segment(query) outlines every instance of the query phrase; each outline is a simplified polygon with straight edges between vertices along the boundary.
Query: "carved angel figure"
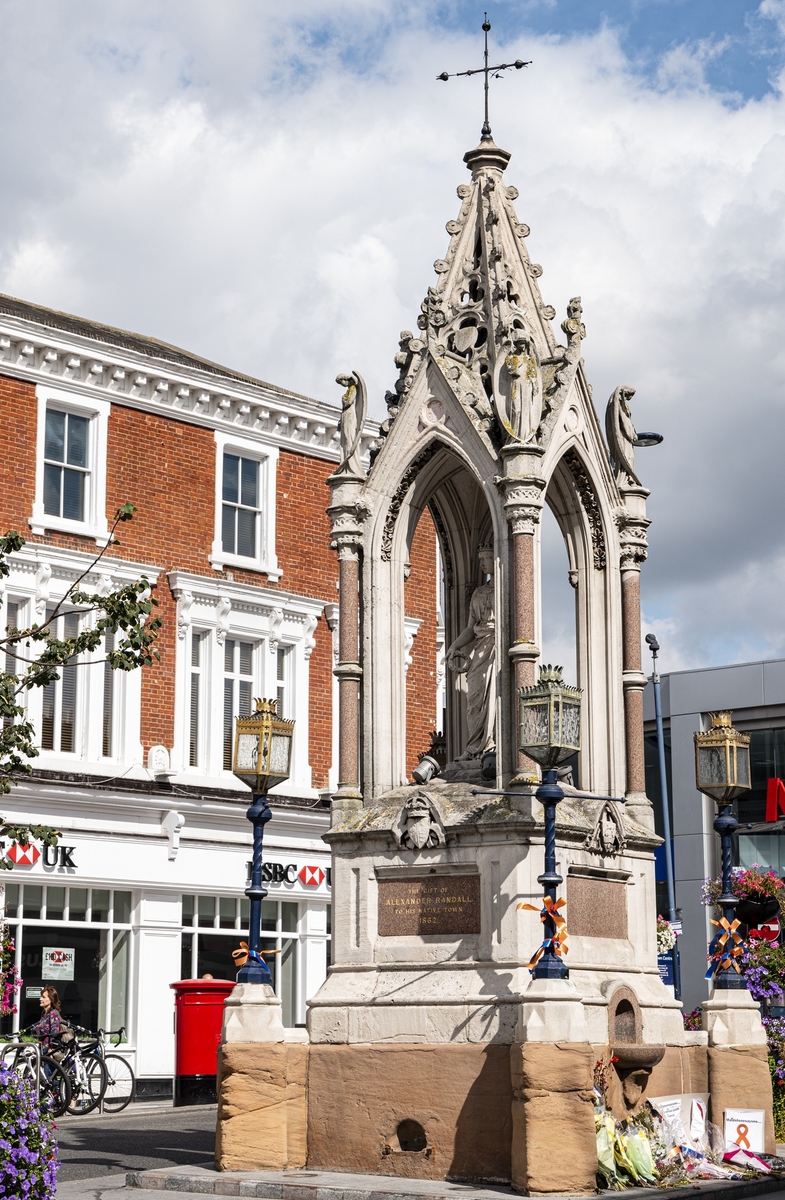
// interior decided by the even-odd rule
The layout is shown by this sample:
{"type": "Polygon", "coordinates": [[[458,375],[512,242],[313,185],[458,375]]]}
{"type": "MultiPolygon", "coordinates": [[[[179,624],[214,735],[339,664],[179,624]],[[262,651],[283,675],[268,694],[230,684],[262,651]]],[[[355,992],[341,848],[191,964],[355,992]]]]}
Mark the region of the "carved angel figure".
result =
{"type": "Polygon", "coordinates": [[[534,434],[541,420],[543,407],[542,382],[537,354],[533,342],[522,329],[515,328],[507,342],[508,351],[497,367],[498,376],[494,389],[497,413],[501,425],[510,439],[525,442],[534,434]]]}
{"type": "Polygon", "coordinates": [[[602,807],[598,815],[593,829],[585,841],[586,848],[605,856],[614,855],[623,851],[626,844],[626,837],[621,818],[611,803],[606,802],[602,807]]]}
{"type": "Polygon", "coordinates": [[[634,468],[634,442],[637,435],[632,421],[629,401],[635,393],[635,389],[627,386],[619,386],[613,392],[608,402],[605,421],[608,444],[614,467],[616,479],[622,484],[641,485],[634,468]]]}
{"type": "Polygon", "coordinates": [[[345,474],[364,479],[365,475],[360,459],[360,444],[367,413],[367,392],[364,380],[356,371],[349,375],[337,375],[336,382],[346,390],[342,397],[342,414],[339,426],[342,458],[336,474],[345,474]]]}

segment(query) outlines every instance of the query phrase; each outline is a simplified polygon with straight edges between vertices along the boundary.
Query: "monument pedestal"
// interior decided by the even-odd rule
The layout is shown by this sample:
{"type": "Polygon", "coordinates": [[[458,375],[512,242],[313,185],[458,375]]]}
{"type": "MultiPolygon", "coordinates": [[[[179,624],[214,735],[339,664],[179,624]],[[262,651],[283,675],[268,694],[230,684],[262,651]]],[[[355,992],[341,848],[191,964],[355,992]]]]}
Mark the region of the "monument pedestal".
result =
{"type": "Polygon", "coordinates": [[[306,1075],[308,1048],[302,1040],[289,1041],[281,1019],[281,1002],[268,984],[238,984],[226,1000],[222,1041],[218,1054],[218,1112],[215,1159],[218,1170],[285,1169],[304,1167],[306,1160],[306,1075]]]}
{"type": "Polygon", "coordinates": [[[759,1008],[747,989],[719,989],[715,987],[709,1000],[702,1005],[704,1027],[708,1032],[708,1088],[710,1095],[710,1113],[712,1122],[722,1128],[724,1109],[729,1108],[763,1109],[765,1113],[765,1148],[767,1153],[776,1153],[776,1143],[772,1113],[772,1088],[768,1062],[768,1048],[759,1008]]]}

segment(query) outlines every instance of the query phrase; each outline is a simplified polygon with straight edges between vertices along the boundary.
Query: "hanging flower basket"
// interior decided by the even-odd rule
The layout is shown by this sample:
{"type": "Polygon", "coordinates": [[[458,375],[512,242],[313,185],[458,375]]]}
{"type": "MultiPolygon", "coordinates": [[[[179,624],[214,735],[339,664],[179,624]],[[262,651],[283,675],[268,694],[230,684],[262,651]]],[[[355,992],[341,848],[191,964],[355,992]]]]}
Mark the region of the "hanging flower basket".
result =
{"type": "MultiPolygon", "coordinates": [[[[749,926],[759,925],[777,915],[785,903],[785,884],[773,869],[763,868],[756,864],[748,868],[733,868],[731,875],[731,891],[738,900],[735,912],[740,921],[749,926]]],[[[722,892],[722,882],[720,876],[704,880],[701,897],[702,903],[707,906],[718,905],[722,892]]]]}

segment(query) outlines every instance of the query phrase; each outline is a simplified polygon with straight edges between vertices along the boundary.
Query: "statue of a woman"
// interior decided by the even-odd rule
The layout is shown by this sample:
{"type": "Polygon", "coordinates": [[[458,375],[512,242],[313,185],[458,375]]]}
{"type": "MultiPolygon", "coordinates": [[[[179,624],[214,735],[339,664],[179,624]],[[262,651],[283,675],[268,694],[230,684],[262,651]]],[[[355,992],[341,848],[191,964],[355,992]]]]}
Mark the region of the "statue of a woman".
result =
{"type": "Polygon", "coordinates": [[[474,590],[471,600],[467,626],[449,647],[446,657],[448,668],[457,673],[467,673],[467,719],[468,733],[466,746],[456,761],[480,760],[485,753],[495,749],[496,682],[495,659],[495,597],[493,580],[494,557],[492,547],[482,546],[479,552],[479,561],[484,574],[492,577],[474,590]]]}
{"type": "Polygon", "coordinates": [[[339,475],[348,475],[357,478],[365,478],[365,473],[360,458],[360,446],[367,413],[367,394],[365,382],[356,371],[349,375],[344,374],[336,376],[336,382],[347,389],[342,397],[342,413],[339,428],[342,460],[335,473],[339,475]]]}

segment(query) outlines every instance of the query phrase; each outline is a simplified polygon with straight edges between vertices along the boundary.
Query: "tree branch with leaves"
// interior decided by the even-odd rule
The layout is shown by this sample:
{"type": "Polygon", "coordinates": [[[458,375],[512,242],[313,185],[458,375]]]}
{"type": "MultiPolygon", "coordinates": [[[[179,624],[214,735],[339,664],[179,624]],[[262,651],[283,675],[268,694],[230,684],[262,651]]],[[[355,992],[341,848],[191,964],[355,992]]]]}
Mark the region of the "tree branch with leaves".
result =
{"type": "MultiPolygon", "coordinates": [[[[116,511],[107,543],[42,621],[23,629],[7,629],[0,639],[0,650],[7,669],[0,672],[0,794],[7,794],[17,781],[32,774],[31,760],[39,755],[33,723],[28,719],[24,698],[34,688],[43,688],[59,680],[61,670],[70,664],[83,665],[105,662],[114,670],[130,671],[149,665],[160,656],[154,646],[163,621],[152,613],[158,605],[146,575],[103,593],[88,590],[86,583],[110,548],[120,544],[115,534],[119,525],[132,519],[136,508],[128,501],[116,511]],[[56,621],[65,609],[80,618],[80,628],[73,637],[56,637],[56,621]],[[107,633],[114,635],[113,646],[102,659],[94,657],[104,646],[107,633]]],[[[57,846],[61,833],[45,825],[9,823],[0,816],[0,869],[12,868],[5,854],[5,838],[26,846],[33,839],[47,846],[57,846]]],[[[12,531],[0,536],[0,578],[8,577],[11,567],[10,557],[26,544],[18,532],[12,531]]]]}

